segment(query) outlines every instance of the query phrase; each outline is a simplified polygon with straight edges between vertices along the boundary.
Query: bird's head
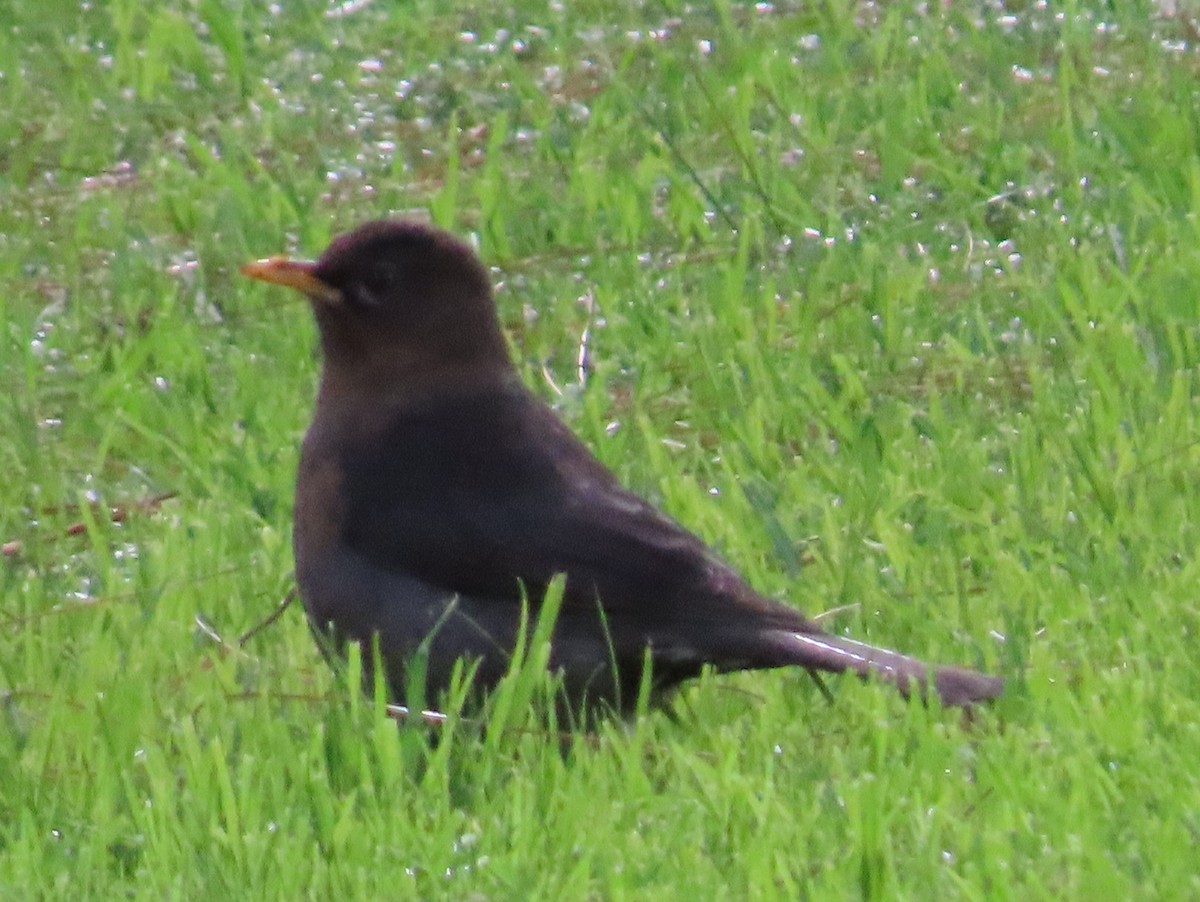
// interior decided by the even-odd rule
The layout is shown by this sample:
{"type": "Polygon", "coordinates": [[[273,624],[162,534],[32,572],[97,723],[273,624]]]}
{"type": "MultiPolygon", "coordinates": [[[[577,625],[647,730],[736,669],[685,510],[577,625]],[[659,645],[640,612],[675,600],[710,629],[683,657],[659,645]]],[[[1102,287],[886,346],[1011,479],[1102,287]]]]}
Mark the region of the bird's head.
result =
{"type": "Polygon", "coordinates": [[[399,220],[380,220],[365,224],[335,239],[315,262],[275,256],[244,265],[241,272],[252,278],[297,289],[308,297],[315,312],[328,368],[355,365],[377,372],[389,360],[396,375],[419,369],[509,367],[507,351],[498,322],[488,273],[470,247],[445,232],[423,224],[399,220]]]}

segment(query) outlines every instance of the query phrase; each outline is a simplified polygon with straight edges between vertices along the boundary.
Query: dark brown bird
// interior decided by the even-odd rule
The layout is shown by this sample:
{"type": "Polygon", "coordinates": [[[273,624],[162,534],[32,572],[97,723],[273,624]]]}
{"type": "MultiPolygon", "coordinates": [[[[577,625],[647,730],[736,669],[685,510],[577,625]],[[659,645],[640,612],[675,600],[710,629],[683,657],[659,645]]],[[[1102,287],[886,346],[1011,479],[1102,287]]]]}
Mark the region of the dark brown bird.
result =
{"type": "Polygon", "coordinates": [[[303,444],[297,484],[294,541],[297,581],[315,630],[331,632],[336,643],[362,642],[366,661],[376,633],[390,689],[399,701],[406,700],[406,661],[428,640],[425,698],[436,701],[459,658],[477,659],[476,686],[490,688],[507,672],[525,597],[534,617],[545,589],[555,574],[565,574],[562,605],[551,642],[551,659],[572,705],[631,711],[649,657],[654,691],[668,690],[710,665],[720,672],[799,665],[812,671],[850,671],[891,681],[903,694],[926,692],[930,679],[944,705],[965,705],[999,695],[1002,680],[958,667],[931,667],[913,658],[827,633],[794,609],[757,593],[698,538],[626,489],[518,378],[498,322],[488,274],[472,250],[447,233],[412,222],[377,220],[336,239],[315,263],[272,258],[243,266],[245,275],[301,290],[312,302],[325,358],[314,416],[303,444]]]}

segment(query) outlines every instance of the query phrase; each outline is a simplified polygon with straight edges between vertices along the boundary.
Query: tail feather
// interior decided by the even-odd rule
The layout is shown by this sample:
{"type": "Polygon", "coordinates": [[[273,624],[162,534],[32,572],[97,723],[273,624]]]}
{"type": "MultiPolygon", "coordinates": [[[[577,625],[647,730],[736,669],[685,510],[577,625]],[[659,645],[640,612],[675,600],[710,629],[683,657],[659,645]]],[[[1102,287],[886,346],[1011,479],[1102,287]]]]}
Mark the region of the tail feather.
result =
{"type": "Polygon", "coordinates": [[[1003,689],[1003,679],[956,666],[933,667],[913,657],[846,638],[825,633],[773,630],[770,634],[771,644],[778,657],[772,666],[797,665],[814,670],[836,672],[852,671],[865,678],[875,677],[893,684],[906,697],[915,692],[923,698],[928,691],[931,671],[933,686],[944,706],[964,706],[998,697],[1003,689]]]}

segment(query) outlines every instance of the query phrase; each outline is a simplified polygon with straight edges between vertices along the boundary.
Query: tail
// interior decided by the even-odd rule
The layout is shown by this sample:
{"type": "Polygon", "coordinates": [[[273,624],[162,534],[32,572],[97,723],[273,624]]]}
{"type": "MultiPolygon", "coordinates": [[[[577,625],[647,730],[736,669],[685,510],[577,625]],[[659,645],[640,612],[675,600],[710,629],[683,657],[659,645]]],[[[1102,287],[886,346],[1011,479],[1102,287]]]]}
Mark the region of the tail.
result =
{"type": "Polygon", "coordinates": [[[842,637],[820,632],[785,631],[776,629],[769,632],[763,637],[769,644],[773,653],[771,666],[797,665],[811,669],[838,673],[850,670],[865,678],[878,678],[893,684],[906,698],[914,692],[924,698],[928,692],[931,673],[933,687],[944,706],[965,706],[995,698],[1003,691],[1003,679],[956,666],[933,667],[917,659],[892,651],[842,637]]]}

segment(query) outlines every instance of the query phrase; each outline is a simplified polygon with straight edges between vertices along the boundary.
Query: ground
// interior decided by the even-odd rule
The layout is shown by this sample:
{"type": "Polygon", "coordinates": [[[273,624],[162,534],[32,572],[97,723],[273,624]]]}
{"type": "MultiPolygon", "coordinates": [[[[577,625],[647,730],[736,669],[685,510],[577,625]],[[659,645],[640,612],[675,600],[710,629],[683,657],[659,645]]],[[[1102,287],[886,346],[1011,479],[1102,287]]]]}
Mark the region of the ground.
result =
{"type": "Polygon", "coordinates": [[[1200,714],[1197,444],[1200,145],[1198,28],[1188,5],[999,3],[521,4],[476,9],[439,3],[9,2],[0,18],[0,666],[0,896],[89,898],[968,898],[1196,898],[1200,816],[1200,714]],[[883,687],[833,680],[831,706],[802,672],[703,678],[663,713],[564,745],[520,705],[499,708],[487,734],[474,722],[401,728],[323,663],[296,607],[241,646],[238,642],[290,589],[290,492],[318,364],[310,315],[301,300],[238,277],[239,263],[275,252],[319,253],[331,236],[370,217],[416,212],[474,241],[493,272],[503,324],[525,378],[624,480],[709,540],[756,585],[854,636],[1003,674],[1006,696],[972,717],[903,702],[883,687]]]}

